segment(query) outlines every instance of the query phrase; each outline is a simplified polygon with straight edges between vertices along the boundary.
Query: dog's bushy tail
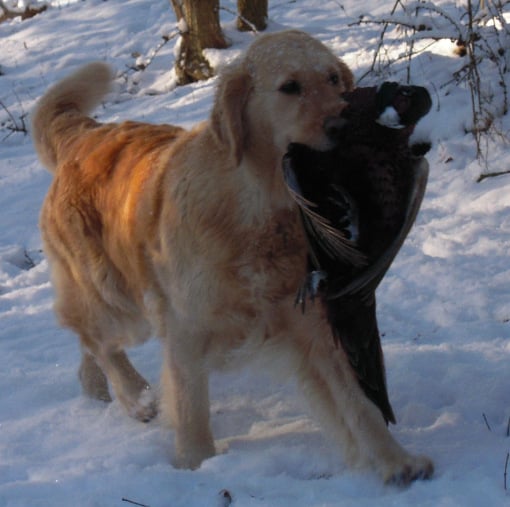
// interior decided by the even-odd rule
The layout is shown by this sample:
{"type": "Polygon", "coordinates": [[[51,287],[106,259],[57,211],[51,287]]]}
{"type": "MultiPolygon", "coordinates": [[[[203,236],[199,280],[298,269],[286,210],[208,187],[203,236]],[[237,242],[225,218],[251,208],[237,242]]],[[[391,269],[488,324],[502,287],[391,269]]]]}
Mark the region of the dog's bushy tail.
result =
{"type": "Polygon", "coordinates": [[[78,133],[76,127],[86,126],[87,121],[92,126],[97,124],[87,116],[100,102],[110,89],[113,76],[112,70],[107,64],[100,62],[88,64],[50,88],[38,103],[32,119],[32,129],[33,141],[40,160],[49,170],[54,171],[59,160],[59,155],[78,133]]]}

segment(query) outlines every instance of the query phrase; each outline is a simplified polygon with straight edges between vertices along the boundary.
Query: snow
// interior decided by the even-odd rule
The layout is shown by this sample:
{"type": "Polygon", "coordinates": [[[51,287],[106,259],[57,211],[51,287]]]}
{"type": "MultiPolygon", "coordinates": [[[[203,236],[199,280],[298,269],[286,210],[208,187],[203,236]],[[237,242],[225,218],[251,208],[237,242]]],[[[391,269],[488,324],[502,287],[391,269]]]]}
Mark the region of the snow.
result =
{"type": "MultiPolygon", "coordinates": [[[[172,434],[156,420],[146,425],[129,418],[116,401],[108,405],[82,397],[77,377],[79,354],[76,337],[59,327],[52,312],[52,290],[38,230],[38,212],[52,177],[37,161],[29,135],[9,130],[11,114],[18,126],[29,125],[29,112],[49,85],[87,61],[106,60],[118,70],[116,90],[95,113],[102,122],[129,119],[174,123],[188,127],[206,118],[211,107],[215,80],[175,88],[172,68],[177,37],[153,50],[178,29],[169,2],[136,0],[55,1],[46,12],[25,21],[17,19],[0,24],[2,47],[0,86],[0,372],[0,505],[7,507],[95,507],[130,506],[123,498],[153,507],[202,507],[226,505],[225,489],[232,497],[234,506],[308,507],[357,506],[508,506],[510,494],[504,487],[505,462],[510,446],[507,430],[510,414],[510,174],[477,181],[480,174],[510,169],[509,116],[497,120],[496,131],[483,147],[487,162],[477,161],[475,140],[468,131],[472,123],[469,92],[450,78],[466,62],[452,54],[453,42],[440,41],[413,59],[413,83],[428,86],[434,101],[433,109],[417,128],[415,140],[431,139],[429,186],[416,225],[378,292],[379,319],[387,365],[389,391],[399,422],[391,431],[410,451],[429,454],[437,465],[434,479],[402,489],[383,485],[372,473],[346,469],[339,455],[308,414],[293,382],[274,381],[268,374],[250,370],[214,375],[211,380],[212,424],[218,446],[225,451],[192,472],[172,468],[172,434]],[[136,71],[134,65],[151,60],[145,71],[136,71]]],[[[269,7],[269,31],[291,28],[304,29],[331,47],[360,77],[366,72],[379,39],[380,26],[348,26],[361,14],[388,15],[394,1],[369,1],[275,0],[269,7]]],[[[254,34],[235,31],[235,1],[222,1],[222,25],[233,46],[223,51],[207,51],[216,68],[228,63],[253,40],[254,34]]],[[[153,341],[130,352],[135,364],[150,382],[158,383],[160,363],[159,343],[153,341]]],[[[494,103],[501,104],[499,76],[487,60],[482,77],[494,86],[494,103]]],[[[383,77],[404,80],[404,60],[383,77]]],[[[384,78],[366,77],[362,84],[374,84],[384,78]]],[[[447,9],[452,2],[435,2],[447,9]]]]}
{"type": "Polygon", "coordinates": [[[389,128],[393,128],[397,129],[400,128],[404,128],[404,126],[400,124],[400,118],[398,113],[391,105],[383,111],[377,120],[377,124],[378,123],[389,128]]]}

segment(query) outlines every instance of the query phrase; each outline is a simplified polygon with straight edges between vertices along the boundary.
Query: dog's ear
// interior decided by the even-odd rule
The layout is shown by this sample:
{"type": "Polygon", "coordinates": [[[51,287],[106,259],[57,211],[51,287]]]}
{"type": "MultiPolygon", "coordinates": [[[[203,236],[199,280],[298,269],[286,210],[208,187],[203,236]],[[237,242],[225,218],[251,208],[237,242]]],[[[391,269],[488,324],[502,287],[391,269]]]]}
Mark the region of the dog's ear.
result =
{"type": "Polygon", "coordinates": [[[242,65],[235,65],[228,68],[220,75],[213,108],[211,116],[211,125],[212,131],[217,142],[223,147],[229,151],[232,158],[236,165],[240,163],[244,149],[245,139],[247,134],[244,116],[245,107],[251,88],[251,78],[248,72],[244,69],[242,65]]]}
{"type": "Polygon", "coordinates": [[[339,62],[341,75],[342,77],[343,82],[345,85],[347,93],[348,92],[353,90],[354,88],[354,78],[353,74],[348,66],[341,59],[339,62]]]}

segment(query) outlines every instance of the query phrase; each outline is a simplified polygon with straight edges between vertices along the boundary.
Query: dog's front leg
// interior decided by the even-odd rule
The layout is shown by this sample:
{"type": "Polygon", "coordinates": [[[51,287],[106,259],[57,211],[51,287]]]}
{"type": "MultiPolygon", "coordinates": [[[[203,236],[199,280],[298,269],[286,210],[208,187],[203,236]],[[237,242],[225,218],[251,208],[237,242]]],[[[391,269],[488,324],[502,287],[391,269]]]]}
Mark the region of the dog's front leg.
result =
{"type": "Polygon", "coordinates": [[[192,347],[193,341],[184,336],[179,335],[180,344],[176,344],[168,340],[164,346],[165,354],[162,375],[162,397],[161,408],[163,415],[169,422],[173,428],[175,435],[175,452],[174,465],[178,468],[195,469],[199,467],[204,460],[215,455],[215,449],[209,421],[210,417],[208,375],[205,369],[202,355],[195,351],[201,347],[192,347]]]}
{"type": "Polygon", "coordinates": [[[386,482],[404,485],[414,480],[429,478],[433,472],[432,460],[424,456],[416,456],[407,452],[391,435],[379,410],[364,394],[357,382],[345,356],[341,350],[332,351],[325,342],[317,339],[309,349],[307,360],[302,362],[298,374],[301,386],[314,412],[330,435],[342,446],[347,460],[353,466],[367,466],[373,468],[386,482]]]}

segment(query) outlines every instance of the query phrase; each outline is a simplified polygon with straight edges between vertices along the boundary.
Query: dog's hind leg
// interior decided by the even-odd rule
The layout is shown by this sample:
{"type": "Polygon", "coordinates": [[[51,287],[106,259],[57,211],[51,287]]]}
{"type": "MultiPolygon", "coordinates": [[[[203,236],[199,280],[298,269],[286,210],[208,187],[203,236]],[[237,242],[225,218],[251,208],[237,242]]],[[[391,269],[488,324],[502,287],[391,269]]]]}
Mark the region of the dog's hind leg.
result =
{"type": "Polygon", "coordinates": [[[82,349],[82,359],[79,370],[79,377],[84,393],[91,398],[111,403],[112,399],[109,392],[107,378],[97,363],[93,355],[82,349]]]}
{"type": "Polygon", "coordinates": [[[106,381],[106,377],[110,382],[116,397],[126,410],[130,416],[143,422],[148,422],[157,415],[157,403],[150,385],[138,372],[130,362],[125,352],[121,349],[114,349],[96,344],[91,345],[90,340],[86,342],[89,352],[84,351],[80,371],[80,379],[85,393],[100,399],[105,399],[101,395],[109,396],[106,381]]]}

